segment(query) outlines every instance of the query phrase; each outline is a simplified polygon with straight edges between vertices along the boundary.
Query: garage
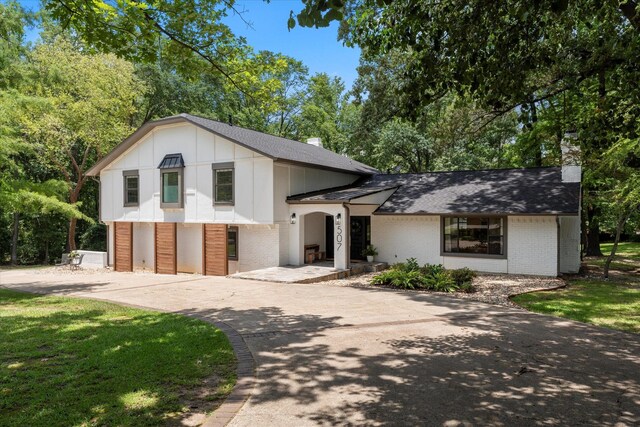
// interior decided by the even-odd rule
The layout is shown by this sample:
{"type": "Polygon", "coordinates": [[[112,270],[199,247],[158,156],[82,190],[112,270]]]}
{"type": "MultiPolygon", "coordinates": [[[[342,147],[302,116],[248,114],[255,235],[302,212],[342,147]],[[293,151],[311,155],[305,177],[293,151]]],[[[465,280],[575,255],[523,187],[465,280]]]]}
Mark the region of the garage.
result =
{"type": "Polygon", "coordinates": [[[203,275],[225,276],[228,272],[227,235],[227,224],[203,224],[203,275]]]}
{"type": "Polygon", "coordinates": [[[155,251],[155,272],[161,274],[177,274],[177,270],[176,229],[176,223],[159,223],[155,223],[154,243],[155,251]]]}

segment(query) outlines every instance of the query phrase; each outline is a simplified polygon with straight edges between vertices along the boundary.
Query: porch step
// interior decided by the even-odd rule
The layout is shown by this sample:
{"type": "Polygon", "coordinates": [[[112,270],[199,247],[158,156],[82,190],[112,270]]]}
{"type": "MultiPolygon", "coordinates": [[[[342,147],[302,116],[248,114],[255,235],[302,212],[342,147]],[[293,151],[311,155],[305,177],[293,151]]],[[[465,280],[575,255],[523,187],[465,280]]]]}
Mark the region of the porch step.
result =
{"type": "Polygon", "coordinates": [[[379,272],[384,270],[388,268],[388,263],[384,262],[374,262],[370,263],[366,262],[359,262],[355,263],[352,263],[351,268],[351,274],[359,274],[364,273],[379,272]]]}

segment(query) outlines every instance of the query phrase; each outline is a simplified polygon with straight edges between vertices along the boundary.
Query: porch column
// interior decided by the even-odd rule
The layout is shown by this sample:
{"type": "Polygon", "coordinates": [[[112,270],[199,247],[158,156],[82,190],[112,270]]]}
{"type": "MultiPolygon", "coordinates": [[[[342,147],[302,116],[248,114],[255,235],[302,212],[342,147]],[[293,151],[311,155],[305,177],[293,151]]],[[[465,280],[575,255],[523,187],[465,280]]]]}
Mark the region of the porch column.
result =
{"type": "Polygon", "coordinates": [[[296,266],[304,264],[304,232],[305,216],[298,213],[292,210],[291,213],[296,213],[296,224],[289,224],[289,264],[296,266]]]}
{"type": "Polygon", "coordinates": [[[349,240],[350,234],[350,228],[349,211],[344,207],[340,207],[334,215],[334,250],[335,268],[340,269],[348,269],[350,266],[350,244],[349,240]]]}

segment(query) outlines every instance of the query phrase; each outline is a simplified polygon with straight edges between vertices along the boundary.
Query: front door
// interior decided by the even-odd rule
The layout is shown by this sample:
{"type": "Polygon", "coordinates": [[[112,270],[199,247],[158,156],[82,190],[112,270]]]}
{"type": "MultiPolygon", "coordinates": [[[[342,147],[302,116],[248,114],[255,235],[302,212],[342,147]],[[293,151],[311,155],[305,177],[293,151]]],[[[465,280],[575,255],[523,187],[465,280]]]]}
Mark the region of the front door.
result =
{"type": "Polygon", "coordinates": [[[362,251],[370,244],[370,216],[352,216],[350,219],[350,259],[355,260],[363,260],[367,258],[362,255],[362,251]]]}

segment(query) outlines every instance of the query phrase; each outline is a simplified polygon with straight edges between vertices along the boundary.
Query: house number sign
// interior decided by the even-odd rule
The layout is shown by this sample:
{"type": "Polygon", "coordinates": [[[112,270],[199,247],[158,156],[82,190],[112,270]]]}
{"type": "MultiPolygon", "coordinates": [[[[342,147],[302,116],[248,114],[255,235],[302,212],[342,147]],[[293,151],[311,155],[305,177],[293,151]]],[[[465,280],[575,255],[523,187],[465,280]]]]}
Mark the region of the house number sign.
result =
{"type": "Polygon", "coordinates": [[[336,235],[337,249],[335,250],[339,251],[341,248],[343,244],[343,230],[341,225],[337,225],[336,228],[336,235]]]}

